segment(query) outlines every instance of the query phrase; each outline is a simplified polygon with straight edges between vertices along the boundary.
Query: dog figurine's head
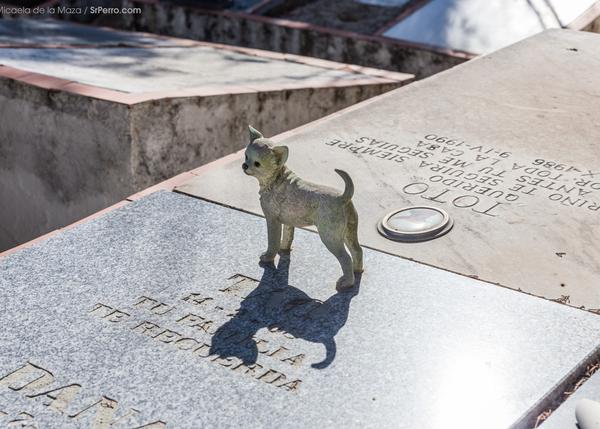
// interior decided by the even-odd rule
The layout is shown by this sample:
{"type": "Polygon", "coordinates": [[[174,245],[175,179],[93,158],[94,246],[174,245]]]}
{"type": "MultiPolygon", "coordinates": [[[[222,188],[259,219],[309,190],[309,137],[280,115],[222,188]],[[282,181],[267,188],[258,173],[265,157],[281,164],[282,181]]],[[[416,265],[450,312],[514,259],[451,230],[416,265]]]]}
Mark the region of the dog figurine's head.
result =
{"type": "Polygon", "coordinates": [[[287,146],[274,146],[272,142],[266,138],[258,131],[249,125],[250,142],[245,151],[245,161],[242,165],[244,173],[257,178],[260,183],[267,183],[271,179],[277,177],[278,172],[283,168],[288,157],[288,150],[287,146]]]}

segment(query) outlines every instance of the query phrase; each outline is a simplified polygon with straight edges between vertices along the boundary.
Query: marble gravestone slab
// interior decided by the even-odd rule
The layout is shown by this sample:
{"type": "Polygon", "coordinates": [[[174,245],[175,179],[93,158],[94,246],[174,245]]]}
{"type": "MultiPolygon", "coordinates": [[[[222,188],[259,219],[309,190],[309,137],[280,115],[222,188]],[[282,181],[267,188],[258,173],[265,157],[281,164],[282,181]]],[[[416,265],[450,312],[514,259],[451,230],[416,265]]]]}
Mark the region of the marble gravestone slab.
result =
{"type": "Polygon", "coordinates": [[[600,402],[600,373],[595,373],[590,379],[586,380],[584,384],[571,395],[560,407],[555,410],[545,422],[541,425],[541,429],[578,429],[577,422],[575,415],[575,410],[578,402],[582,399],[589,399],[595,401],[600,402]]]}
{"type": "Polygon", "coordinates": [[[0,426],[22,419],[37,427],[121,428],[303,427],[444,428],[504,428],[527,420],[536,406],[552,399],[562,380],[582,367],[599,342],[600,319],[591,314],[367,249],[366,271],[358,288],[341,294],[333,289],[339,266],[312,232],[298,231],[291,258],[278,259],[277,268],[260,268],[256,261],[265,241],[265,225],[261,218],[175,193],[159,192],[0,260],[0,300],[3,304],[0,344],[0,426]]]}
{"type": "MultiPolygon", "coordinates": [[[[343,185],[333,168],[345,169],[353,177],[356,190],[354,199],[360,218],[359,236],[364,245],[473,277],[592,310],[600,308],[600,165],[600,96],[600,35],[566,30],[551,30],[489,55],[363,103],[283,135],[275,140],[290,147],[289,165],[299,176],[342,189],[343,185]],[[378,233],[375,225],[387,212],[411,205],[429,205],[445,209],[456,222],[451,233],[430,242],[404,244],[387,240],[378,233]]],[[[177,189],[182,192],[260,214],[256,182],[242,173],[240,158],[217,166],[177,189]]]]}

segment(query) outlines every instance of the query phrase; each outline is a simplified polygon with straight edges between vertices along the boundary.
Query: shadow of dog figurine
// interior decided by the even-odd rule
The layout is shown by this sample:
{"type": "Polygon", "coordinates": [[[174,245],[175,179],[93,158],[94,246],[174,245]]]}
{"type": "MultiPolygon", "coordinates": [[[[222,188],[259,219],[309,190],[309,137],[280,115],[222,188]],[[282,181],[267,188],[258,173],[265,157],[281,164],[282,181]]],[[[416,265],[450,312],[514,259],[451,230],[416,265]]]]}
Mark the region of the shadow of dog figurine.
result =
{"type": "Polygon", "coordinates": [[[354,192],[354,185],[349,175],[341,170],[335,170],[345,182],[345,188],[342,194],[334,189],[306,181],[295,175],[285,164],[288,157],[288,148],[284,146],[275,146],[259,132],[253,128],[249,127],[251,141],[245,152],[245,161],[242,166],[244,173],[258,179],[260,188],[259,192],[261,206],[267,222],[268,248],[260,257],[261,262],[265,263],[273,261],[280,250],[290,251],[295,227],[316,226],[321,240],[326,247],[337,259],[341,266],[343,274],[336,283],[336,289],[351,288],[355,281],[355,273],[363,273],[363,253],[358,241],[358,215],[351,200],[354,192]]]}
{"type": "Polygon", "coordinates": [[[277,269],[273,264],[263,265],[264,273],[257,287],[243,299],[236,315],[217,329],[212,339],[210,353],[224,357],[237,357],[246,365],[257,363],[258,349],[254,336],[261,328],[277,328],[303,340],[324,344],[327,354],[322,362],[311,364],[313,368],[321,369],[327,367],[335,359],[336,351],[335,336],[346,323],[352,298],[357,295],[359,290],[360,276],[358,276],[355,287],[344,292],[338,292],[325,301],[315,300],[297,288],[288,285],[289,255],[281,255],[277,269]]]}

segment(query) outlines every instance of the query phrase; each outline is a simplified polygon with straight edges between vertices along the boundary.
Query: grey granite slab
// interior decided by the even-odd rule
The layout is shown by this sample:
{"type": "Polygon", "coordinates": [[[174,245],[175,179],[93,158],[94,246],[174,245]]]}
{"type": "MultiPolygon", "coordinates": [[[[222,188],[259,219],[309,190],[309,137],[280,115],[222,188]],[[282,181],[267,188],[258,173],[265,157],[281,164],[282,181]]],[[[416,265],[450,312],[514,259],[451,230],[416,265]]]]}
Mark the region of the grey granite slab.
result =
{"type": "MultiPolygon", "coordinates": [[[[353,198],[359,214],[359,239],[366,246],[541,296],[600,311],[600,152],[597,145],[600,140],[600,35],[566,30],[552,30],[416,83],[388,93],[278,137],[277,141],[290,147],[288,164],[300,177],[342,189],[343,184],[333,170],[340,167],[352,176],[356,190],[353,198]],[[453,231],[436,240],[419,243],[397,243],[380,236],[375,226],[387,212],[414,204],[444,208],[455,221],[453,231]]],[[[261,215],[256,181],[241,172],[242,154],[236,160],[213,167],[177,190],[261,215]]]]}
{"type": "Polygon", "coordinates": [[[540,427],[542,429],[578,429],[575,413],[575,408],[580,399],[588,399],[600,402],[600,373],[595,373],[592,377],[587,380],[559,407],[553,412],[550,416],[540,427]]]}
{"type": "Polygon", "coordinates": [[[108,48],[97,49],[79,48],[54,49],[50,48],[0,48],[0,64],[32,72],[36,72],[71,81],[131,93],[177,90],[210,86],[222,86],[224,93],[229,86],[245,86],[268,85],[271,89],[287,84],[300,84],[305,81],[307,87],[332,85],[341,80],[351,82],[369,79],[376,83],[384,80],[358,72],[328,68],[271,58],[249,55],[215,47],[199,46],[198,47],[108,48]]]}
{"type": "Polygon", "coordinates": [[[558,384],[596,350],[600,331],[600,319],[592,314],[374,251],[365,251],[366,270],[359,287],[344,293],[335,293],[338,265],[313,232],[298,230],[291,258],[278,259],[278,268],[257,266],[258,256],[266,242],[264,219],[182,195],[159,192],[0,260],[0,292],[2,331],[0,338],[0,425],[19,419],[34,421],[37,428],[109,428],[129,429],[153,423],[152,428],[246,427],[259,428],[353,427],[360,428],[505,428],[520,420],[538,403],[544,403],[558,384]]]}
{"type": "Polygon", "coordinates": [[[143,33],[119,31],[111,29],[82,25],[62,20],[46,19],[36,19],[21,18],[17,19],[0,19],[0,44],[23,45],[92,45],[101,47],[131,45],[137,46],[141,45],[148,46],[178,46],[171,40],[154,36],[143,33]]]}

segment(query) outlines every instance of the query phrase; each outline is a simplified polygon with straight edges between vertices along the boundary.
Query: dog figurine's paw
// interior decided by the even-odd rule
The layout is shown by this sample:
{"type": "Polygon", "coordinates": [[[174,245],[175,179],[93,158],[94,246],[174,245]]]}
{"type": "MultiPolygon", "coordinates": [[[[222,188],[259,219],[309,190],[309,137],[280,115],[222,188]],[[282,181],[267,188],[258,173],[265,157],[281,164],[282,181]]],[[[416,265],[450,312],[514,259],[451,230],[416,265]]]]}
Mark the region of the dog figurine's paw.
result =
{"type": "Polygon", "coordinates": [[[268,252],[264,252],[260,257],[260,263],[271,263],[275,260],[276,254],[272,254],[268,252]]]}
{"type": "Polygon", "coordinates": [[[338,291],[343,290],[349,289],[353,287],[355,283],[355,279],[354,276],[342,276],[337,280],[336,284],[336,288],[338,291]]]}

